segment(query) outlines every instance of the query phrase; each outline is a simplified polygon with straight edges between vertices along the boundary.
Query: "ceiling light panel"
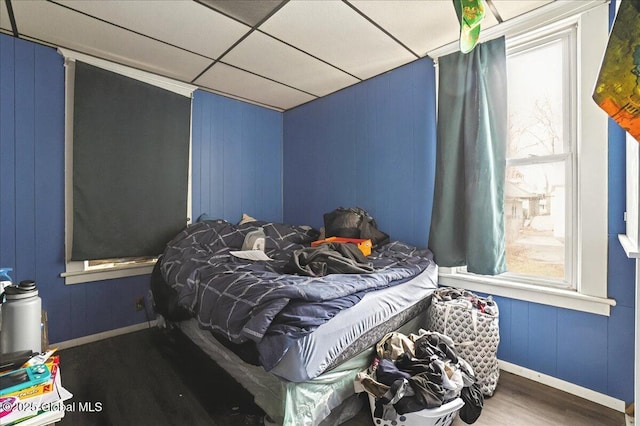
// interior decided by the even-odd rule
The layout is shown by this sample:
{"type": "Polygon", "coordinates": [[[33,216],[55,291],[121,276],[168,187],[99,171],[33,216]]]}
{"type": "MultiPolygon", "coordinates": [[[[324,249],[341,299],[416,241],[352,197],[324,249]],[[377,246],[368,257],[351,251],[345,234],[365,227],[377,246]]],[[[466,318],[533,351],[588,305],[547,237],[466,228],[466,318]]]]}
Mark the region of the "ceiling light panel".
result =
{"type": "Polygon", "coordinates": [[[307,92],[317,96],[322,96],[358,82],[359,80],[354,77],[277,40],[260,32],[254,32],[237,46],[223,58],[224,62],[269,78],[307,92]]]}
{"type": "Polygon", "coordinates": [[[14,1],[12,4],[20,34],[32,38],[43,40],[54,45],[67,48],[91,55],[158,74],[189,82],[211,63],[210,60],[175,47],[170,46],[113,26],[49,2],[39,1],[14,1]]]}
{"type": "Polygon", "coordinates": [[[240,38],[251,28],[193,1],[157,0],[134,1],[124,0],[98,1],[88,1],[66,1],[64,5],[123,27],[213,59],[217,58],[240,38]]]}
{"type": "Polygon", "coordinates": [[[196,80],[195,84],[226,94],[245,99],[268,106],[275,107],[282,110],[285,110],[306,102],[313,100],[315,97],[300,91],[233,67],[222,63],[217,63],[196,80]]]}
{"type": "Polygon", "coordinates": [[[291,1],[259,27],[265,32],[338,67],[361,79],[366,79],[416,59],[411,53],[343,2],[335,0],[323,1],[291,1]]]}
{"type": "Polygon", "coordinates": [[[508,20],[550,3],[555,0],[493,0],[493,3],[503,20],[508,20]]]}

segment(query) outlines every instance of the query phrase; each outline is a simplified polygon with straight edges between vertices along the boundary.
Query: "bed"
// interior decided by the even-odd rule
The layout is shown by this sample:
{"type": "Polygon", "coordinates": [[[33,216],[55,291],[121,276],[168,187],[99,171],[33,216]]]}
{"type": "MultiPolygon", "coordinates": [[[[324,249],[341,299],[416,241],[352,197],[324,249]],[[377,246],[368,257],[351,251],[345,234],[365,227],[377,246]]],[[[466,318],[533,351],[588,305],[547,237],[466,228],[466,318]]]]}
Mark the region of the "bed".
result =
{"type": "Polygon", "coordinates": [[[356,374],[371,363],[374,344],[391,331],[416,332],[425,322],[431,294],[437,286],[437,267],[430,252],[398,241],[392,241],[374,250],[364,265],[358,261],[338,259],[338,270],[351,273],[309,274],[292,274],[292,265],[311,252],[310,243],[318,238],[318,231],[310,227],[259,221],[253,221],[237,225],[219,219],[201,221],[187,227],[168,244],[154,271],[151,288],[157,312],[177,327],[250,392],[267,415],[265,423],[289,425],[332,425],[342,423],[359,411],[361,403],[354,392],[353,383],[356,374]],[[253,261],[236,257],[230,252],[240,250],[247,234],[261,229],[265,236],[265,253],[271,260],[253,261]]]}

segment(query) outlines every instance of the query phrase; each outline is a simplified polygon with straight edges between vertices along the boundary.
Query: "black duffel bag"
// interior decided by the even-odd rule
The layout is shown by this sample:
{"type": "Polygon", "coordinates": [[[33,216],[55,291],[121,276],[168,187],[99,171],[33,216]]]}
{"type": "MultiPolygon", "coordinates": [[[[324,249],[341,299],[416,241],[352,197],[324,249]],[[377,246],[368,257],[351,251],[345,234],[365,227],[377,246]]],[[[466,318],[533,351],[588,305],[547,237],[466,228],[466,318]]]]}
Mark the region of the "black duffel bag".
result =
{"type": "Polygon", "coordinates": [[[370,239],[372,243],[373,248],[383,245],[389,242],[389,235],[379,230],[373,217],[369,215],[366,211],[358,207],[346,208],[340,207],[332,211],[323,215],[325,232],[325,237],[342,237],[347,238],[370,239]]]}

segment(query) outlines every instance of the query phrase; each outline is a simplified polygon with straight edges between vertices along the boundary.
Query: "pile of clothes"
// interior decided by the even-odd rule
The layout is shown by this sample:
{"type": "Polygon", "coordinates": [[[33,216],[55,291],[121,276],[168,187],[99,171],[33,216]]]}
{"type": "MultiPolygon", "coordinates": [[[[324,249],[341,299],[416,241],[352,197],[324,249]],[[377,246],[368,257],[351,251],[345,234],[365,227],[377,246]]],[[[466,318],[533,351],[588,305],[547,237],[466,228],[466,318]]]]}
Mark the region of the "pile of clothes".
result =
{"type": "Polygon", "coordinates": [[[498,315],[498,308],[491,295],[486,298],[480,297],[474,293],[466,290],[450,287],[441,287],[433,294],[439,301],[453,305],[457,305],[469,309],[476,309],[481,313],[496,316],[498,315]]]}
{"type": "Polygon", "coordinates": [[[459,397],[465,402],[459,413],[461,419],[468,424],[474,423],[480,415],[484,400],[482,393],[476,382],[471,366],[456,354],[453,341],[445,335],[437,332],[420,330],[419,334],[411,334],[407,336],[398,332],[388,333],[376,346],[376,357],[367,371],[357,374],[355,386],[357,392],[365,391],[375,397],[376,405],[373,416],[385,420],[395,420],[397,416],[426,409],[437,408],[459,397]]]}

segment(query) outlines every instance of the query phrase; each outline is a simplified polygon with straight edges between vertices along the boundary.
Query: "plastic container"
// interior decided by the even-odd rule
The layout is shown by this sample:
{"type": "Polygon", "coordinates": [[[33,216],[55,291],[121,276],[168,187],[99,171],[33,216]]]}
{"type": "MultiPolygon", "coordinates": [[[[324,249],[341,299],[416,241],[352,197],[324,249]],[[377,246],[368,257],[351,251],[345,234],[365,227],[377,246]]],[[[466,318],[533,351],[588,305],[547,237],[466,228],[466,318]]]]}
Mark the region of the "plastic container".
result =
{"type": "Polygon", "coordinates": [[[30,350],[38,353],[42,351],[41,345],[42,339],[41,329],[42,317],[42,305],[41,300],[38,296],[38,291],[34,281],[21,281],[19,285],[6,287],[5,292],[6,301],[2,304],[2,330],[0,334],[0,353],[8,353],[26,350],[30,350]]]}
{"type": "Polygon", "coordinates": [[[5,287],[12,285],[12,281],[8,273],[12,271],[12,268],[0,268],[0,293],[2,293],[3,292],[5,287]]]}
{"type": "Polygon", "coordinates": [[[375,398],[370,394],[368,394],[370,407],[374,425],[379,426],[448,426],[452,423],[459,411],[464,406],[464,402],[461,398],[457,398],[437,408],[429,409],[425,409],[420,411],[398,415],[395,420],[386,420],[374,417],[375,405],[375,398]]]}

